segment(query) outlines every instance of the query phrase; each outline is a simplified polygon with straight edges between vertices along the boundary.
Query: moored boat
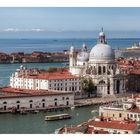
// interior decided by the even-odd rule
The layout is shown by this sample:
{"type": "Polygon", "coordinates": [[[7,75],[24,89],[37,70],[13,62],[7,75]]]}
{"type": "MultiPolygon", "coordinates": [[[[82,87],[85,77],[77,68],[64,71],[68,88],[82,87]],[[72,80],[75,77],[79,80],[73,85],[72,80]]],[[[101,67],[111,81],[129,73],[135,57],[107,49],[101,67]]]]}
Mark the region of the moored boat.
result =
{"type": "Polygon", "coordinates": [[[72,117],[68,114],[59,114],[55,115],[45,116],[45,121],[52,121],[66,119],[70,119],[72,117]]]}
{"type": "Polygon", "coordinates": [[[127,50],[132,50],[130,51],[135,50],[140,50],[140,43],[138,44],[135,43],[132,47],[127,48],[127,50]]]}

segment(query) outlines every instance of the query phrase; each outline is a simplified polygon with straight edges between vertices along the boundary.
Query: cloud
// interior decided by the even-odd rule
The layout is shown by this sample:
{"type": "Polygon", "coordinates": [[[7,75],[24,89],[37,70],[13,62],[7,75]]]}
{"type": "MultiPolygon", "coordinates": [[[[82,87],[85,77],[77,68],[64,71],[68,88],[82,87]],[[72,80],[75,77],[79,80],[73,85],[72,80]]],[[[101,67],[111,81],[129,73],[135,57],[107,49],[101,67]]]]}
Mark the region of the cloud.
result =
{"type": "Polygon", "coordinates": [[[37,28],[33,29],[30,30],[33,31],[40,32],[45,31],[45,30],[37,28]]]}
{"type": "Polygon", "coordinates": [[[11,28],[8,28],[0,30],[2,32],[41,32],[46,31],[48,30],[37,28],[29,29],[25,29],[11,28]]]}
{"type": "Polygon", "coordinates": [[[8,29],[4,29],[1,31],[8,32],[16,32],[20,30],[16,28],[17,29],[11,28],[6,28],[8,29]]]}

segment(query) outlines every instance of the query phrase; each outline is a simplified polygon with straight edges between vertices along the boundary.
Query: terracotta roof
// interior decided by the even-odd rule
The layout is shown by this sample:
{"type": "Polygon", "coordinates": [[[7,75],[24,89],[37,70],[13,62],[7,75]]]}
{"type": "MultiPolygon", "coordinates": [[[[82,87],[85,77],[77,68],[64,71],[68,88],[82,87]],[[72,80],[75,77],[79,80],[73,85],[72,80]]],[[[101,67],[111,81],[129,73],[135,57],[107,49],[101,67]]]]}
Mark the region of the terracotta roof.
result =
{"type": "Polygon", "coordinates": [[[80,78],[77,76],[75,76],[68,72],[49,72],[43,71],[45,72],[41,72],[35,75],[32,75],[32,74],[25,76],[27,75],[21,76],[20,77],[31,79],[39,79],[54,80],[69,79],[80,78]]]}
{"type": "Polygon", "coordinates": [[[70,92],[66,92],[60,91],[62,92],[54,91],[40,90],[35,90],[23,89],[19,89],[8,87],[2,87],[4,88],[0,88],[0,93],[1,91],[0,98],[5,98],[18,97],[33,96],[46,96],[55,95],[70,94],[70,92]]]}
{"type": "Polygon", "coordinates": [[[136,113],[140,113],[140,109],[137,108],[129,110],[131,112],[136,113]]]}
{"type": "Polygon", "coordinates": [[[133,99],[134,97],[134,99],[139,98],[140,98],[140,93],[136,94],[133,94],[127,97],[128,98],[129,98],[133,99]]]}
{"type": "Polygon", "coordinates": [[[118,129],[123,130],[133,130],[137,127],[137,123],[130,123],[126,122],[128,123],[125,122],[112,120],[107,122],[108,121],[94,121],[96,120],[92,121],[89,123],[90,126],[104,128],[118,129]]]}

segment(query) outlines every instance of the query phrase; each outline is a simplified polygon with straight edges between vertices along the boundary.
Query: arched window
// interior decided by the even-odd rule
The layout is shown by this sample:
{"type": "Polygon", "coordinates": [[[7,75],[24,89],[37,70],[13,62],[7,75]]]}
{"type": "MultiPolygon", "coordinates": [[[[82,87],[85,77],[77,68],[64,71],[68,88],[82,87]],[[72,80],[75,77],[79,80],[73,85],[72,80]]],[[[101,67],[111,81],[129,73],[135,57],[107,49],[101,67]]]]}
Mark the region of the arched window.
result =
{"type": "Polygon", "coordinates": [[[31,102],[33,102],[33,100],[28,101],[31,102]]]}
{"type": "Polygon", "coordinates": [[[67,101],[66,103],[67,107],[69,105],[69,101],[67,101]]]}
{"type": "Polygon", "coordinates": [[[57,102],[55,102],[54,105],[57,106],[57,102]]]}
{"type": "Polygon", "coordinates": [[[57,98],[55,98],[54,101],[57,101],[57,98]]]}
{"type": "Polygon", "coordinates": [[[65,87],[65,91],[67,91],[67,87],[65,87]]]}
{"type": "Polygon", "coordinates": [[[101,66],[99,66],[98,69],[98,74],[101,75],[101,66]]]}
{"type": "Polygon", "coordinates": [[[112,69],[113,71],[114,67],[112,64],[112,69]]]}
{"type": "Polygon", "coordinates": [[[45,99],[42,99],[42,102],[45,102],[45,99]]]}
{"type": "Polygon", "coordinates": [[[3,101],[3,104],[7,104],[6,100],[4,103],[3,101]]]}
{"type": "Polygon", "coordinates": [[[105,81],[101,80],[100,82],[99,80],[99,84],[105,84],[105,81]]]}
{"type": "Polygon", "coordinates": [[[20,103],[20,101],[15,102],[18,103],[20,103]]]}
{"type": "Polygon", "coordinates": [[[69,97],[67,97],[66,100],[69,100],[69,97]]]}
{"type": "Polygon", "coordinates": [[[104,75],[106,72],[106,68],[107,67],[103,66],[103,71],[104,75]]]}

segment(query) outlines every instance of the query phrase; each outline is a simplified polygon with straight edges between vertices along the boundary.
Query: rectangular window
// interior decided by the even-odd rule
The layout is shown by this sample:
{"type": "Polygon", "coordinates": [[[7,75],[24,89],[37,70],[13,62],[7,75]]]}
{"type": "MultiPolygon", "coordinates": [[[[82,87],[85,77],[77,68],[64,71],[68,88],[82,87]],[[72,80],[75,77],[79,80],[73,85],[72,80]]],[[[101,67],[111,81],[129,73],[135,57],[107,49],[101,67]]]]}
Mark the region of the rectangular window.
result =
{"type": "Polygon", "coordinates": [[[127,114],[127,118],[129,118],[129,114],[127,114]]]}
{"type": "Polygon", "coordinates": [[[120,119],[122,116],[122,114],[120,112],[119,115],[120,119]]]}

